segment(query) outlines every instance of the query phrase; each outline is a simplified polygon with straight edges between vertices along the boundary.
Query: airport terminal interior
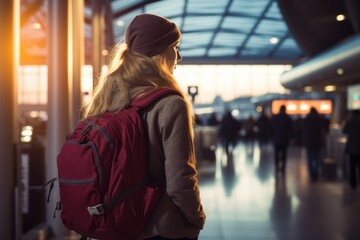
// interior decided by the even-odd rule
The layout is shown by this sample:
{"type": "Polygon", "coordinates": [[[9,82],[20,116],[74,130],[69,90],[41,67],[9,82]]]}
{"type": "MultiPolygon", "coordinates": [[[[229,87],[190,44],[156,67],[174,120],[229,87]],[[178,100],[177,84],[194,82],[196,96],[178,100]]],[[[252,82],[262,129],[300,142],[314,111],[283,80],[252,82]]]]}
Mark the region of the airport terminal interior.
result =
{"type": "Polygon", "coordinates": [[[274,169],[272,146],[255,144],[252,148],[248,142],[239,142],[234,150],[231,158],[227,158],[222,149],[218,149],[217,161],[212,163],[206,162],[201,164],[199,175],[204,205],[207,215],[207,221],[204,229],[201,233],[199,239],[210,240],[264,239],[279,239],[283,240],[292,239],[300,240],[305,239],[339,240],[344,239],[354,240],[359,238],[358,222],[360,209],[359,192],[349,188],[341,172],[337,173],[327,172],[329,167],[324,165],[324,173],[318,181],[312,182],[307,173],[306,153],[300,146],[293,146],[289,147],[286,175],[277,174],[274,169]]]}
{"type": "MultiPolygon", "coordinates": [[[[106,71],[111,49],[118,42],[124,41],[126,27],[136,15],[143,13],[158,14],[176,23],[182,33],[179,51],[182,57],[173,74],[192,104],[195,116],[194,139],[197,172],[202,202],[206,215],[206,222],[198,240],[360,240],[360,162],[356,172],[350,163],[353,155],[349,151],[349,134],[343,127],[360,111],[360,1],[354,0],[216,0],[13,0],[0,0],[0,111],[8,114],[2,114],[0,121],[0,202],[3,211],[0,217],[0,240],[61,240],[80,239],[79,234],[66,230],[54,208],[58,196],[56,183],[48,204],[48,190],[40,191],[46,182],[57,174],[56,157],[67,135],[78,123],[80,114],[79,109],[90,101],[99,75],[106,71]],[[322,130],[320,138],[321,143],[319,170],[315,175],[309,169],[309,153],[306,139],[306,118],[314,109],[321,116],[322,130]],[[274,143],[271,125],[284,107],[292,122],[291,137],[287,143],[285,164],[277,166],[277,148],[274,143]],[[234,141],[228,147],[222,134],[228,115],[236,122],[234,141]]],[[[354,147],[360,149],[358,141],[354,147]]]]}

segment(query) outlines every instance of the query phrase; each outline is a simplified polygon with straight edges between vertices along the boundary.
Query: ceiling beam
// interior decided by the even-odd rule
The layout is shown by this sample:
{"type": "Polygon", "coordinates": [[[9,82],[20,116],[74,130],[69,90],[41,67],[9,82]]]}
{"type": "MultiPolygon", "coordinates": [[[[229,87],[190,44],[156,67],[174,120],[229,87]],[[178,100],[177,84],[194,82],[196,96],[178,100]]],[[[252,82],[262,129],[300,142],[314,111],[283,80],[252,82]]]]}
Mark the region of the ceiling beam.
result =
{"type": "Polygon", "coordinates": [[[229,0],[225,9],[217,26],[213,31],[213,33],[210,40],[205,52],[205,57],[208,57],[209,55],[209,51],[212,47],[214,43],[215,38],[220,30],[221,28],[221,26],[226,16],[228,15],[230,7],[233,1],[234,0],[229,0]]]}
{"type": "Polygon", "coordinates": [[[256,23],[253,26],[251,30],[247,35],[243,42],[238,49],[237,52],[236,56],[240,56],[242,51],[244,50],[246,45],[250,38],[255,32],[256,29],[260,23],[264,18],[265,14],[267,13],[271,6],[274,1],[275,0],[270,0],[266,7],[264,9],[261,14],[257,19],[256,23]]]}
{"type": "Polygon", "coordinates": [[[181,32],[183,32],[183,30],[185,23],[185,19],[187,14],[188,4],[188,0],[184,0],[183,12],[182,13],[181,19],[181,23],[179,27],[181,32]]]}

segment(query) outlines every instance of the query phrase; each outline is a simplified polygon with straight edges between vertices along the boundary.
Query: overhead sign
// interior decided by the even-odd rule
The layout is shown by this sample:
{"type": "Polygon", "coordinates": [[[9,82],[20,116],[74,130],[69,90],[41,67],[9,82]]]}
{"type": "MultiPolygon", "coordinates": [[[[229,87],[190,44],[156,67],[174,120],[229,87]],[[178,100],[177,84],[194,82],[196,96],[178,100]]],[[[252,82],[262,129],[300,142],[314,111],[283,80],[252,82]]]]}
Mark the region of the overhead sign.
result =
{"type": "Polygon", "coordinates": [[[309,113],[311,108],[312,107],[316,108],[319,114],[331,114],[333,110],[332,104],[332,100],[273,100],[272,103],[272,114],[278,114],[281,106],[285,104],[287,111],[286,109],[287,114],[296,115],[304,115],[309,113]]]}

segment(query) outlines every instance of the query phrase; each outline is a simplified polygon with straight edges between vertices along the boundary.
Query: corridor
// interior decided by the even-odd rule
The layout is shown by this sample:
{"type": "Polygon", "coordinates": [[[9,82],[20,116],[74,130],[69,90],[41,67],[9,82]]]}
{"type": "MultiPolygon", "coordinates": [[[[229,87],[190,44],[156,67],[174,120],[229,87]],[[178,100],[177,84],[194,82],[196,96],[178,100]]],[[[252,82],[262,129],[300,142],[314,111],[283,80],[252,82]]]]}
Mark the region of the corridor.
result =
{"type": "Polygon", "coordinates": [[[205,226],[199,237],[200,240],[324,240],[360,240],[360,189],[351,191],[342,177],[340,171],[338,179],[321,178],[316,182],[312,182],[308,179],[305,151],[300,147],[294,146],[289,148],[287,170],[286,176],[274,175],[272,146],[268,145],[261,148],[256,144],[252,147],[240,141],[234,150],[232,159],[227,159],[220,146],[216,151],[216,162],[203,161],[198,164],[201,194],[207,218],[205,226]]]}

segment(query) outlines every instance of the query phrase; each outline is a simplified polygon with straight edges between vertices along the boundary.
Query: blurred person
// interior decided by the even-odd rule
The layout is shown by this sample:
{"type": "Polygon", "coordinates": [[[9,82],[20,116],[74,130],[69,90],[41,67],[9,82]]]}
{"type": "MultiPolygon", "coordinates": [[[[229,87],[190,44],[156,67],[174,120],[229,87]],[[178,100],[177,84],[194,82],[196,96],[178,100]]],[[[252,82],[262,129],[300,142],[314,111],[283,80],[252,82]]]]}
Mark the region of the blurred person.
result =
{"type": "Polygon", "coordinates": [[[356,189],[359,183],[357,176],[360,180],[360,110],[353,110],[349,118],[346,122],[343,129],[343,133],[347,135],[346,152],[349,156],[350,163],[349,166],[349,184],[352,189],[356,189]]]}
{"type": "Polygon", "coordinates": [[[195,114],[195,122],[196,126],[202,126],[204,124],[203,121],[202,117],[198,114],[195,114]]]}
{"type": "Polygon", "coordinates": [[[220,122],[219,121],[217,118],[216,114],[214,111],[210,116],[207,122],[207,125],[210,126],[218,126],[220,122]]]}
{"type": "Polygon", "coordinates": [[[248,142],[252,143],[254,141],[255,137],[255,132],[256,122],[254,118],[250,115],[245,121],[244,120],[243,127],[245,131],[245,138],[248,142]]]}
{"type": "Polygon", "coordinates": [[[242,126],[245,132],[245,140],[249,145],[247,149],[248,154],[253,154],[254,147],[254,143],[256,134],[255,132],[256,122],[252,115],[250,115],[244,122],[242,126]]]}
{"type": "Polygon", "coordinates": [[[286,112],[286,105],[281,105],[279,113],[273,116],[271,120],[271,128],[272,140],[274,148],[274,152],[275,172],[280,172],[284,175],[286,172],[287,150],[291,140],[293,133],[293,122],[289,115],[286,112]]]}
{"type": "Polygon", "coordinates": [[[225,114],[221,122],[219,132],[219,136],[222,143],[227,156],[229,156],[233,149],[234,149],[237,142],[239,126],[238,122],[232,115],[232,114],[230,110],[228,110],[225,114]]]}
{"type": "Polygon", "coordinates": [[[264,146],[263,145],[268,143],[270,135],[270,119],[266,114],[263,110],[256,122],[257,130],[258,128],[257,135],[257,136],[260,146],[264,146]]]}
{"type": "Polygon", "coordinates": [[[322,151],[325,144],[325,136],[327,132],[327,125],[324,118],[322,117],[314,107],[311,107],[309,114],[303,119],[302,124],[302,139],[303,145],[306,149],[307,156],[308,170],[311,181],[316,181],[318,178],[322,160],[322,151]]]}
{"type": "Polygon", "coordinates": [[[107,74],[103,75],[97,86],[94,96],[85,110],[85,117],[99,115],[107,111],[119,111],[127,106],[134,98],[146,94],[149,88],[167,87],[177,90],[181,96],[175,95],[167,95],[151,106],[146,115],[146,121],[148,129],[148,145],[149,175],[160,182],[163,178],[164,189],[150,218],[138,239],[197,239],[200,231],[204,227],[205,217],[200,197],[195,160],[193,132],[194,117],[191,106],[178,84],[173,74],[177,62],[181,60],[181,56],[178,50],[181,34],[176,24],[160,16],[146,13],[137,15],[127,27],[125,35],[125,43],[120,43],[114,48],[112,57],[107,74]]]}

